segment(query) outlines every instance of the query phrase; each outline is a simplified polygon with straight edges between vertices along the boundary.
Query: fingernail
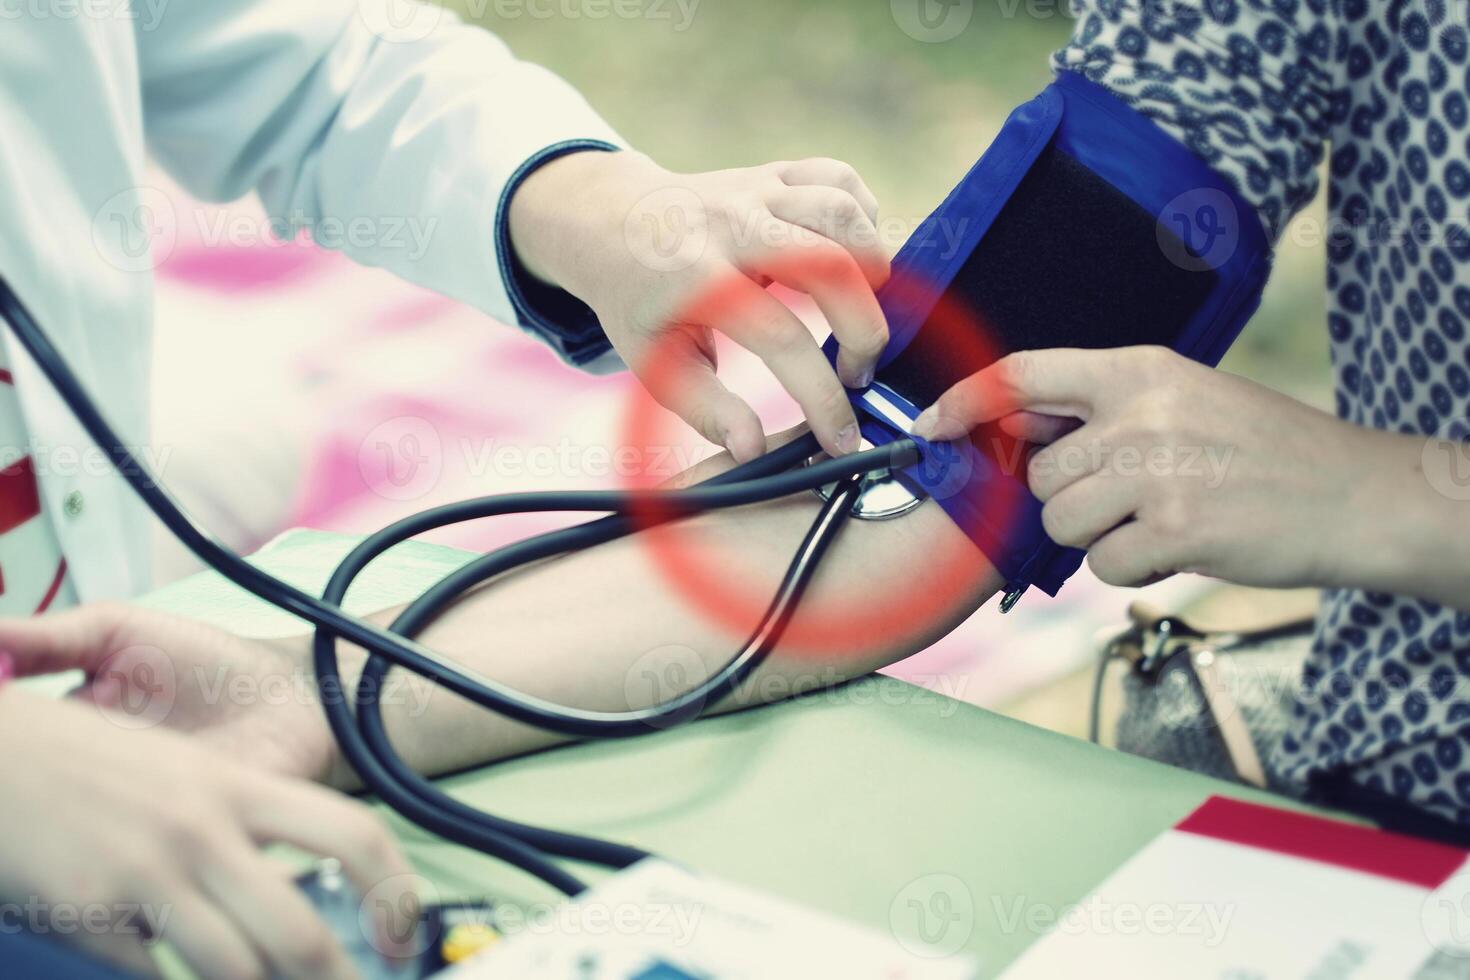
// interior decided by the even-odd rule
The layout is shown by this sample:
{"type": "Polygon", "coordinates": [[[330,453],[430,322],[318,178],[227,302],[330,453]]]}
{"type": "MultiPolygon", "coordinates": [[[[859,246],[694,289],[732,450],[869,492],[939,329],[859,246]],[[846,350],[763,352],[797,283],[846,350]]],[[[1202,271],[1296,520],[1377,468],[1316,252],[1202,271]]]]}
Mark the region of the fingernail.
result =
{"type": "Polygon", "coordinates": [[[942,417],[931,407],[921,413],[911,428],[912,434],[927,441],[947,441],[957,439],[965,434],[962,426],[952,419],[942,417]]]}
{"type": "Polygon", "coordinates": [[[764,450],[763,445],[758,448],[743,445],[741,440],[736,439],[731,431],[727,429],[723,432],[722,444],[729,453],[732,459],[738,464],[750,461],[761,454],[764,450]]]}
{"type": "Polygon", "coordinates": [[[856,379],[855,383],[852,387],[856,389],[865,389],[871,385],[874,375],[874,370],[870,367],[860,372],[856,379]]]}
{"type": "Polygon", "coordinates": [[[860,433],[856,423],[852,423],[841,429],[838,434],[837,441],[839,451],[844,454],[849,454],[857,451],[860,445],[860,433]]]}

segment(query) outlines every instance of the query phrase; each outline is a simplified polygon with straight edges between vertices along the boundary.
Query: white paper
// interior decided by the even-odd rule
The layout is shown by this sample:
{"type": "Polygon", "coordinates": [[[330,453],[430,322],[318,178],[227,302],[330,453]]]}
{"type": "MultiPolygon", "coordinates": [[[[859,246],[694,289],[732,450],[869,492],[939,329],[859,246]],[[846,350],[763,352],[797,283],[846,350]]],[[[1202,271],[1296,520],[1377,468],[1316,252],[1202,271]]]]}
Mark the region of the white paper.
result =
{"type": "Polygon", "coordinates": [[[818,977],[840,977],[849,980],[973,980],[977,968],[973,957],[962,954],[927,960],[905,951],[894,937],[726,882],[692,873],[652,858],[610,878],[541,922],[529,923],[514,936],[444,975],[449,980],[640,980],[644,977],[679,980],[686,976],[706,980],[811,980],[818,977]]]}
{"type": "Polygon", "coordinates": [[[1053,980],[1060,977],[1197,978],[1201,980],[1365,980],[1470,978],[1470,947],[1448,941],[1457,930],[1470,938],[1470,901],[1460,903],[1470,878],[1463,870],[1436,890],[1331,864],[1171,829],[1154,841],[1067,913],[1003,975],[1008,980],[1053,980]]]}

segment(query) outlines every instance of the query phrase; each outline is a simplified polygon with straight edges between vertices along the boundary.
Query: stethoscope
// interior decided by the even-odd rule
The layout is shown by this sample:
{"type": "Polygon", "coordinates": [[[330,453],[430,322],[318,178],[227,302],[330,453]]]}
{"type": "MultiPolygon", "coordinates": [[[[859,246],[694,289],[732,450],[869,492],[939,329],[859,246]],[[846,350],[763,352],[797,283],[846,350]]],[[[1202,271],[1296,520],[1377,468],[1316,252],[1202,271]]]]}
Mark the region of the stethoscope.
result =
{"type": "Polygon", "coordinates": [[[919,500],[887,475],[919,461],[919,443],[905,438],[840,458],[812,461],[820,446],[809,434],[693,487],[668,491],[527,492],[488,496],[434,508],[400,520],[365,539],[340,563],[319,599],[244,561],[191,519],[152,473],[125,446],[54,345],[6,281],[0,277],[0,314],[87,432],[157,518],[202,562],[241,588],[315,626],[313,661],[323,707],[341,751],[367,788],[405,818],[442,837],[511,864],[571,896],[587,887],[551,860],[560,857],[621,869],[650,855],[630,846],[513,822],[476,809],[446,794],[402,761],[388,737],[377,696],[393,668],[404,668],[507,718],[576,739],[629,737],[661,730],[691,720],[739,688],[765,660],[788,625],[826,551],[850,516],[884,518],[916,506],[919,500]],[[525,564],[620,538],[634,531],[720,509],[763,502],[815,490],[824,500],[785,572],[773,599],[739,651],[696,687],[651,707],[613,712],[570,708],[515,690],[423,646],[414,639],[441,611],[478,584],[525,564]],[[386,629],[344,612],[340,605],[355,577],[382,552],[416,535],[450,524],[511,513],[601,511],[609,516],[535,536],[483,555],[450,573],[409,604],[386,629]],[[369,654],[354,692],[346,692],[337,655],[338,639],[357,644],[369,654]]]}

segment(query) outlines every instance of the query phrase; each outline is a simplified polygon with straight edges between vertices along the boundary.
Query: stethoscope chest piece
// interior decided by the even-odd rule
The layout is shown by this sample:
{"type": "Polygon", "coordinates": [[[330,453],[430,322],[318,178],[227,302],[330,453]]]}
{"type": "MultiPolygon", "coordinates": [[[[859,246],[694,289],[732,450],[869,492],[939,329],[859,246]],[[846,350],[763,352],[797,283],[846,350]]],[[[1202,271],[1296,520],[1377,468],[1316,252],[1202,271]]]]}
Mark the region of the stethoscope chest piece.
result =
{"type": "MultiPolygon", "coordinates": [[[[852,507],[851,516],[863,520],[885,520],[902,516],[919,506],[925,499],[915,495],[887,470],[877,470],[864,475],[864,485],[852,507]]],[[[812,492],[824,501],[829,500],[839,484],[831,483],[814,488],[812,492]]],[[[874,448],[867,440],[863,440],[860,449],[864,450],[874,448]]],[[[827,457],[820,455],[810,459],[808,463],[827,457]]]]}

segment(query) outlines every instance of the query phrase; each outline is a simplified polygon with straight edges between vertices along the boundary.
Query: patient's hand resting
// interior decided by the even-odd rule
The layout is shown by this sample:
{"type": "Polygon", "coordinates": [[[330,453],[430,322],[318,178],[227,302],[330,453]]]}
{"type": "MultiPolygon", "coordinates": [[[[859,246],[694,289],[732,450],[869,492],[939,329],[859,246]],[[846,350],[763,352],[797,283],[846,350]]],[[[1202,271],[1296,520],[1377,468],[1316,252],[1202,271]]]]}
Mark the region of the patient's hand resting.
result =
{"type": "Polygon", "coordinates": [[[114,730],[124,737],[127,730],[161,726],[196,736],[197,740],[232,760],[273,774],[320,780],[329,770],[336,752],[307,673],[302,641],[272,643],[246,639],[193,620],[119,603],[97,603],[41,617],[0,621],[0,648],[12,654],[22,675],[37,675],[79,669],[86,678],[72,696],[119,715],[125,725],[114,730]]]}

